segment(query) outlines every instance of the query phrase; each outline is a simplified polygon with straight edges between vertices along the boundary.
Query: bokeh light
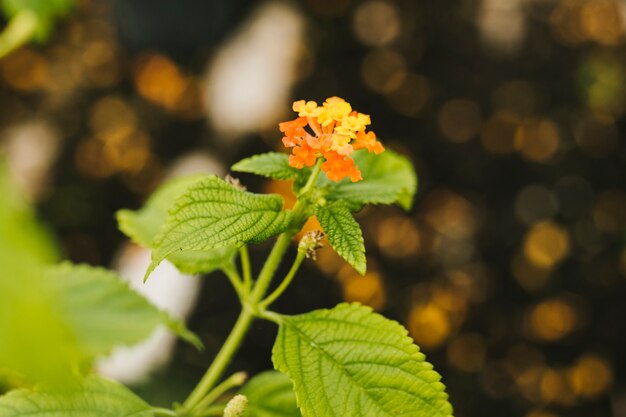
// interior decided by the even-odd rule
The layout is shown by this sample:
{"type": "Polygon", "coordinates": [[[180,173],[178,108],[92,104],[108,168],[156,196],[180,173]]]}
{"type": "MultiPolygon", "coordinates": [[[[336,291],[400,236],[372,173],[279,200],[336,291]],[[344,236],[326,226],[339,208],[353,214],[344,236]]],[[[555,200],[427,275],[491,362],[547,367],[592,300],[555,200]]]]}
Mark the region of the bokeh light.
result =
{"type": "Polygon", "coordinates": [[[374,91],[382,94],[391,93],[399,89],[407,76],[406,63],[402,55],[392,49],[382,48],[372,50],[364,59],[361,65],[361,76],[365,85],[374,91]]]}
{"type": "Polygon", "coordinates": [[[512,113],[506,112],[499,112],[488,119],[483,125],[481,132],[481,141],[484,148],[487,152],[495,155],[502,156],[513,153],[515,149],[515,145],[516,133],[520,123],[520,119],[512,113]]]}
{"type": "Polygon", "coordinates": [[[439,111],[438,118],[439,127],[445,138],[453,142],[464,142],[469,140],[478,135],[482,121],[481,111],[477,103],[468,99],[454,99],[446,102],[439,111]]]}
{"type": "Polygon", "coordinates": [[[559,148],[560,137],[558,127],[555,123],[549,120],[540,120],[536,121],[532,120],[523,124],[517,130],[515,138],[515,144],[516,148],[525,159],[536,162],[547,162],[556,154],[559,148]]]}
{"type": "Polygon", "coordinates": [[[603,357],[593,354],[587,354],[580,358],[569,371],[569,381],[575,393],[584,398],[596,398],[608,390],[612,383],[614,376],[609,363],[603,357]]]}
{"type": "Polygon", "coordinates": [[[482,370],[484,366],[486,354],[486,349],[484,340],[479,334],[464,334],[458,336],[451,341],[447,348],[447,355],[449,363],[453,366],[465,372],[478,372],[482,370]]]}
{"type": "Polygon", "coordinates": [[[392,2],[381,0],[370,0],[360,4],[354,13],[353,18],[353,27],[356,36],[362,43],[373,46],[381,46],[386,45],[394,41],[399,35],[401,31],[401,24],[397,9],[392,2]]]}
{"type": "Polygon", "coordinates": [[[416,343],[426,349],[432,349],[441,345],[449,335],[451,328],[450,320],[443,308],[434,303],[429,303],[424,305],[417,305],[413,307],[410,313],[407,325],[410,333],[416,343]]]}
{"type": "Polygon", "coordinates": [[[563,338],[569,335],[579,324],[580,319],[577,311],[572,301],[566,298],[556,298],[543,301],[532,308],[528,313],[526,318],[528,330],[531,336],[539,340],[549,342],[555,341],[563,338]]]}
{"type": "Polygon", "coordinates": [[[568,254],[570,250],[570,239],[568,234],[563,228],[552,222],[541,222],[532,227],[526,235],[524,245],[524,255],[529,261],[538,267],[544,269],[550,269],[563,260],[568,254]]]}
{"type": "Polygon", "coordinates": [[[545,186],[537,185],[528,185],[517,194],[515,202],[515,214],[520,221],[528,225],[531,225],[536,222],[550,219],[554,217],[559,207],[559,203],[553,192],[545,186]]]}

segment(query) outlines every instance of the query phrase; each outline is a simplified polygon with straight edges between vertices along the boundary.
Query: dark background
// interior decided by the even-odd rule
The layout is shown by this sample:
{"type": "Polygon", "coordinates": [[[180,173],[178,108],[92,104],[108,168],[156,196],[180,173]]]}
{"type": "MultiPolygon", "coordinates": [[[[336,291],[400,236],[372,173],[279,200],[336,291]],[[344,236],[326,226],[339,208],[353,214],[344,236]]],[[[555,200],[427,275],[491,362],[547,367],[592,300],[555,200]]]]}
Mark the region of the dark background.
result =
{"type": "MultiPolygon", "coordinates": [[[[398,208],[368,208],[358,215],[366,237],[370,273],[362,278],[323,249],[317,262],[306,262],[296,283],[276,305],[277,311],[295,313],[331,306],[342,300],[361,301],[406,325],[446,383],[457,416],[593,417],[626,416],[626,306],[626,146],[624,138],[626,101],[626,3],[618,0],[523,0],[409,1],[308,0],[290,3],[306,21],[292,98],[322,101],[333,94],[346,98],[355,109],[372,115],[373,128],[386,146],[408,155],[415,163],[420,185],[413,210],[405,214],[398,208]]],[[[33,196],[42,219],[55,231],[69,260],[107,265],[125,238],[116,228],[114,212],[122,207],[137,208],[181,155],[200,151],[214,155],[225,167],[254,152],[278,149],[281,137],[277,129],[262,129],[234,141],[207,122],[202,98],[205,75],[214,53],[237,31],[259,3],[250,1],[146,0],[104,1],[84,1],[57,29],[49,44],[23,47],[0,62],[0,122],[7,137],[19,127],[42,124],[58,139],[54,162],[33,196]]],[[[235,319],[239,306],[225,279],[216,274],[205,281],[201,300],[188,325],[206,341],[208,351],[200,353],[180,343],[171,365],[136,390],[151,401],[165,403],[182,399],[205,369],[235,319]]],[[[276,329],[269,323],[257,323],[232,368],[254,372],[271,367],[270,351],[276,329]]],[[[241,176],[250,189],[287,189],[249,176],[241,176]]],[[[257,271],[270,247],[262,244],[251,251],[257,271]]]]}

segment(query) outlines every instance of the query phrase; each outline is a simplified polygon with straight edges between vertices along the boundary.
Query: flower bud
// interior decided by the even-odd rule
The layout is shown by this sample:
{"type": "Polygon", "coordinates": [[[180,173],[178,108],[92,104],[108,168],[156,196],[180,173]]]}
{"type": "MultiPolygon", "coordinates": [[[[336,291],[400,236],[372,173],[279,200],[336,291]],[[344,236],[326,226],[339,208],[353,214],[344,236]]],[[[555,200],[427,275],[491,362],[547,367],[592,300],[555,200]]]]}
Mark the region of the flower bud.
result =
{"type": "Polygon", "coordinates": [[[240,181],[238,178],[234,177],[229,174],[227,174],[224,179],[225,181],[236,188],[240,189],[242,191],[246,191],[247,189],[240,181]]]}
{"type": "Polygon", "coordinates": [[[299,243],[298,247],[298,251],[305,254],[307,258],[312,258],[314,261],[316,258],[316,250],[324,246],[321,242],[324,237],[324,233],[318,230],[305,233],[299,243]]]}
{"type": "Polygon", "coordinates": [[[238,394],[231,399],[226,406],[224,410],[223,417],[243,417],[246,410],[248,403],[248,398],[244,395],[238,394]]]}

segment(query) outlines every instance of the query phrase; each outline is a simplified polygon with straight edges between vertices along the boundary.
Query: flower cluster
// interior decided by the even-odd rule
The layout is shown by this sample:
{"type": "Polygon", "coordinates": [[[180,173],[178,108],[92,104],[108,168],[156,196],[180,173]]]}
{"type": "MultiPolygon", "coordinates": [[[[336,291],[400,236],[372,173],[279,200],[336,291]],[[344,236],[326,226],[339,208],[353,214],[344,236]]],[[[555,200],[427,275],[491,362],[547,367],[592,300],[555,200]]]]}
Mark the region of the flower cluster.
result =
{"type": "Polygon", "coordinates": [[[298,113],[299,117],[291,121],[280,123],[279,128],[284,134],[282,141],[285,146],[293,149],[289,159],[290,166],[300,169],[305,166],[312,167],[320,157],[324,159],[321,168],[332,181],[339,181],[348,176],[354,182],[362,180],[361,173],[350,156],[354,150],[364,149],[379,155],[385,149],[377,139],[373,131],[366,132],[366,126],[371,124],[370,116],[353,110],[350,104],[338,97],[330,97],[320,107],[316,102],[300,100],[293,103],[293,110],[298,113]]]}

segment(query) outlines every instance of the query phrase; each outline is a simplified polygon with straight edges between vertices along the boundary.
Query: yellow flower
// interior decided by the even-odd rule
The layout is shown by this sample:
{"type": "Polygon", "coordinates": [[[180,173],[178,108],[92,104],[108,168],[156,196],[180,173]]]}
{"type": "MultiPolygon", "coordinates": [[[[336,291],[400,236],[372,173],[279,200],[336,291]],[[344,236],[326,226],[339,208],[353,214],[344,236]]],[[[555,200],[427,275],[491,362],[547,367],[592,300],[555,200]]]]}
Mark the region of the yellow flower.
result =
{"type": "Polygon", "coordinates": [[[315,101],[311,101],[305,102],[305,100],[301,100],[294,102],[292,107],[293,111],[298,112],[299,117],[317,117],[322,109],[318,107],[317,103],[315,101]]]}
{"type": "Polygon", "coordinates": [[[341,155],[350,155],[353,151],[353,147],[354,146],[350,145],[351,137],[346,135],[338,134],[332,134],[332,143],[329,149],[335,151],[341,155]]]}
{"type": "Polygon", "coordinates": [[[337,97],[330,97],[323,103],[323,107],[318,116],[319,123],[323,126],[327,126],[333,122],[341,122],[343,118],[348,116],[352,111],[351,105],[341,98],[337,97]]]}
{"type": "Polygon", "coordinates": [[[356,132],[364,130],[366,126],[371,124],[370,116],[362,113],[350,114],[343,118],[340,125],[335,128],[335,132],[340,134],[349,136],[352,138],[356,138],[356,132]]]}

